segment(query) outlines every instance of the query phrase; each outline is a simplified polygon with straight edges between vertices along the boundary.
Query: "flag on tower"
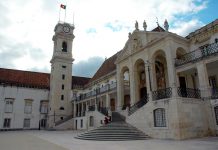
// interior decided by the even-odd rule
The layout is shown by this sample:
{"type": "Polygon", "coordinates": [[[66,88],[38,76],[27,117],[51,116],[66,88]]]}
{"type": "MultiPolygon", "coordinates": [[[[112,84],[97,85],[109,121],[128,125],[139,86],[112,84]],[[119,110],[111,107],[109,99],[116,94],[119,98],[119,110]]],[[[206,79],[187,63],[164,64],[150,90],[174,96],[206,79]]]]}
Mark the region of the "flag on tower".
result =
{"type": "Polygon", "coordinates": [[[62,9],[66,9],[66,5],[61,4],[60,6],[62,9]]]}

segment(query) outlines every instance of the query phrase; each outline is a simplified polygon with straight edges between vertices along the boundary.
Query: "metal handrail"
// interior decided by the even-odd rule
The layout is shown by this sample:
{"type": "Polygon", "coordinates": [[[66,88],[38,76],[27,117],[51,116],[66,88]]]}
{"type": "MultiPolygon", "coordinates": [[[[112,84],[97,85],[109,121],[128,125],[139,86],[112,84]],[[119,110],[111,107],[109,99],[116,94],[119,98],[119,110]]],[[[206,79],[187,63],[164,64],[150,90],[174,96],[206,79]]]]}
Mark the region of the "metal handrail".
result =
{"type": "Polygon", "coordinates": [[[178,87],[177,90],[177,92],[180,97],[193,98],[201,99],[201,97],[200,90],[198,89],[186,88],[178,87]]]}
{"type": "Polygon", "coordinates": [[[168,88],[162,89],[154,91],[152,93],[153,100],[158,100],[162,99],[169,98],[172,96],[172,88],[170,87],[168,88]]]}
{"type": "Polygon", "coordinates": [[[117,85],[116,87],[116,82],[115,82],[111,84],[108,84],[98,89],[90,91],[86,93],[82,94],[74,99],[77,101],[78,101],[86,99],[92,97],[97,95],[95,94],[102,94],[106,92],[112,91],[112,90],[116,89],[117,85]]]}
{"type": "Polygon", "coordinates": [[[145,105],[148,101],[148,93],[146,96],[139,101],[137,102],[129,108],[128,114],[129,116],[135,112],[140,108],[145,105]]]}
{"type": "Polygon", "coordinates": [[[183,55],[179,58],[175,58],[175,66],[177,67],[191,62],[195,62],[201,60],[217,53],[218,53],[218,43],[213,43],[209,45],[206,45],[202,47],[190,52],[183,55]]]}

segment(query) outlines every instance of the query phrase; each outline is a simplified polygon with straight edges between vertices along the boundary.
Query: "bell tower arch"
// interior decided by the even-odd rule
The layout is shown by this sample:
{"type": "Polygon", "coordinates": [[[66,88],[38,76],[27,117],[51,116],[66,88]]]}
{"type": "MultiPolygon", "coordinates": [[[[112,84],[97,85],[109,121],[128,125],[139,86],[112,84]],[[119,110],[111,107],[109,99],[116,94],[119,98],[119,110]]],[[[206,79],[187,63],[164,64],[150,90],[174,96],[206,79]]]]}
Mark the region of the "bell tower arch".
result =
{"type": "Polygon", "coordinates": [[[72,64],[74,60],[72,54],[72,45],[74,37],[74,25],[67,23],[61,23],[59,22],[55,27],[54,31],[55,33],[52,39],[54,43],[53,54],[52,58],[50,62],[51,64],[50,85],[49,106],[49,116],[48,123],[49,127],[54,127],[56,122],[62,120],[70,115],[72,115],[71,94],[72,80],[72,64]]]}

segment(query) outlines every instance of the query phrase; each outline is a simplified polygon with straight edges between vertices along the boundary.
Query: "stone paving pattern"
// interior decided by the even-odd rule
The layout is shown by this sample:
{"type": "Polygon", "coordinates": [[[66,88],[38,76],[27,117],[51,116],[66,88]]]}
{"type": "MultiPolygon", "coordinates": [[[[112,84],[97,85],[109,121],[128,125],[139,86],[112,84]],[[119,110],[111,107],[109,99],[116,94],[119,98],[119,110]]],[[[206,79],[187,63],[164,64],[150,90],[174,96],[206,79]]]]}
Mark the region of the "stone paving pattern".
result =
{"type": "Polygon", "coordinates": [[[99,149],[108,150],[218,150],[218,137],[210,137],[194,139],[184,140],[180,141],[172,140],[165,140],[151,139],[147,140],[125,141],[91,141],[75,139],[74,137],[81,133],[77,131],[12,131],[8,132],[0,132],[0,150],[101,150],[99,149]]]}

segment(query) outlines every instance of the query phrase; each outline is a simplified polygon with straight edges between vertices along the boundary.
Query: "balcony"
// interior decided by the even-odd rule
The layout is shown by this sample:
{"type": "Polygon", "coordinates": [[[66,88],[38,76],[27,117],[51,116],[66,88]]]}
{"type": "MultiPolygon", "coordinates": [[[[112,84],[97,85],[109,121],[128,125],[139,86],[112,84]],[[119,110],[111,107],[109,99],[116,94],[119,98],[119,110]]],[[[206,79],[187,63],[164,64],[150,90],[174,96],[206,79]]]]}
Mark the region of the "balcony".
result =
{"type": "Polygon", "coordinates": [[[116,82],[115,82],[111,84],[108,84],[102,87],[92,91],[82,94],[74,99],[77,101],[83,100],[85,99],[96,96],[97,95],[98,95],[108,92],[112,91],[116,89],[116,82]]]}
{"type": "Polygon", "coordinates": [[[157,100],[169,98],[172,96],[172,88],[170,87],[168,88],[162,89],[155,91],[152,92],[152,94],[153,100],[157,100]]]}
{"type": "Polygon", "coordinates": [[[181,66],[188,63],[192,62],[193,63],[197,61],[199,61],[208,57],[214,55],[218,53],[218,43],[212,43],[214,44],[207,45],[197,49],[189,53],[187,53],[183,55],[179,58],[175,58],[175,65],[176,67],[181,66]]]}
{"type": "Polygon", "coordinates": [[[88,111],[95,111],[95,105],[90,106],[88,107],[88,111]]]}
{"type": "Polygon", "coordinates": [[[201,97],[200,90],[198,89],[184,88],[178,87],[177,90],[178,96],[182,97],[191,98],[201,99],[201,97]]]}

